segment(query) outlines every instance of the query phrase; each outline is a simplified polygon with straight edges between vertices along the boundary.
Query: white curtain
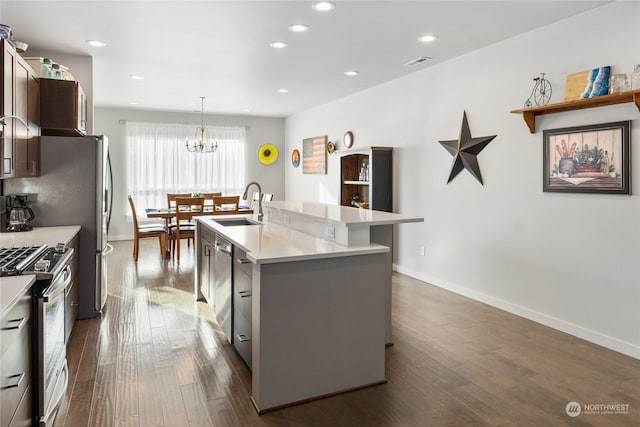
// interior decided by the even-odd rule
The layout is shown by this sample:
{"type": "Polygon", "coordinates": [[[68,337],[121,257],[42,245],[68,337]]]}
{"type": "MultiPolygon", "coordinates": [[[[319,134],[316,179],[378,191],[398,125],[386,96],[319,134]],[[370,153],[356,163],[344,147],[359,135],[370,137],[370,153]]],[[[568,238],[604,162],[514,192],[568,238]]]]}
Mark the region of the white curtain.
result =
{"type": "Polygon", "coordinates": [[[197,125],[188,125],[136,122],[126,122],[127,178],[127,192],[133,197],[139,217],[143,217],[144,209],[152,207],[166,207],[166,193],[220,192],[224,195],[241,195],[245,185],[245,156],[246,134],[245,127],[207,127],[211,138],[218,141],[219,147],[214,153],[188,152],[185,146],[186,138],[193,139],[197,125]]]}

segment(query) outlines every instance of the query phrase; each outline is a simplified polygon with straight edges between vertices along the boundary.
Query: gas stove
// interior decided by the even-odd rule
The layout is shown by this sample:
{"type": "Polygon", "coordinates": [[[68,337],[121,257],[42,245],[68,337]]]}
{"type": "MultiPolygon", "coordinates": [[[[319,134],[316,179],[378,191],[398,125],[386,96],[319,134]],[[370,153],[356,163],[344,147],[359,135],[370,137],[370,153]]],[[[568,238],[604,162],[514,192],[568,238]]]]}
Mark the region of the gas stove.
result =
{"type": "Polygon", "coordinates": [[[0,248],[0,277],[21,275],[26,274],[36,274],[38,279],[52,277],[71,254],[72,250],[62,243],[58,243],[55,247],[50,247],[46,244],[38,246],[39,245],[4,248],[0,248]]]}

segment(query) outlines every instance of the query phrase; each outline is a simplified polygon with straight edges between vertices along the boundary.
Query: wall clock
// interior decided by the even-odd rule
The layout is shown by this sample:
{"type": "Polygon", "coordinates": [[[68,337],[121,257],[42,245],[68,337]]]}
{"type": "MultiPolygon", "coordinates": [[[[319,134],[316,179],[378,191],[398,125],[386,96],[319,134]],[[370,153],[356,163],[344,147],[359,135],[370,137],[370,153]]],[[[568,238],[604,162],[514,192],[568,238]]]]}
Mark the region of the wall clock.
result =
{"type": "Polygon", "coordinates": [[[351,131],[347,131],[344,135],[343,138],[343,142],[346,148],[351,148],[354,142],[354,137],[352,132],[351,131]]]}

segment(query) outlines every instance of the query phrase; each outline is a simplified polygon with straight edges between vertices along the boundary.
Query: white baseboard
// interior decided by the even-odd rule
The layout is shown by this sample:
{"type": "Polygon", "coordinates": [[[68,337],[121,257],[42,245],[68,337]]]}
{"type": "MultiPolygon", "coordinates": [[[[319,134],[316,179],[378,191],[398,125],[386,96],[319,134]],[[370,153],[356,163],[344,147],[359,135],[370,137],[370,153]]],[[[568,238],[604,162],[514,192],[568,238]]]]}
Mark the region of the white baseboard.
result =
{"type": "Polygon", "coordinates": [[[489,305],[530,320],[566,333],[640,360],[640,346],[608,336],[603,334],[566,321],[492,296],[466,287],[451,283],[445,283],[440,279],[433,278],[410,269],[393,264],[393,270],[398,272],[441,288],[489,305]]]}
{"type": "Polygon", "coordinates": [[[131,235],[108,235],[108,241],[116,241],[129,240],[133,240],[135,236],[131,235]]]}

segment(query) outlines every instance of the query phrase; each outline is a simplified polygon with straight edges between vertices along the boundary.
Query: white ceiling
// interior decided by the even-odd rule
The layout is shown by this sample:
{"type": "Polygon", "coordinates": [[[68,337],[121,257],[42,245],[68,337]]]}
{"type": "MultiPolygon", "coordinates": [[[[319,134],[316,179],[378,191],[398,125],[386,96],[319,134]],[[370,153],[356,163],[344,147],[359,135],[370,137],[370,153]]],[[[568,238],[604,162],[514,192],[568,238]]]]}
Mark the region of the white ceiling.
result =
{"type": "MultiPolygon", "coordinates": [[[[200,96],[206,96],[205,112],[282,117],[343,97],[499,41],[602,5],[605,1],[337,1],[335,10],[323,13],[312,10],[312,1],[94,1],[0,1],[0,21],[12,27],[15,39],[29,43],[30,49],[94,56],[94,102],[96,106],[126,107],[158,110],[189,111],[200,110],[200,96]],[[293,23],[305,23],[311,28],[307,33],[293,33],[286,28],[293,23]],[[438,40],[430,45],[419,42],[418,37],[428,33],[438,34],[438,40]],[[432,57],[431,61],[415,67],[402,65],[421,56],[432,57]],[[276,40],[286,41],[290,46],[279,50],[269,47],[269,43],[276,40]],[[107,42],[104,48],[90,47],[85,42],[88,38],[107,42]],[[361,73],[349,78],[342,73],[354,69],[361,73]],[[129,75],[143,75],[145,80],[132,80],[129,75]],[[284,94],[278,92],[282,87],[290,91],[284,94]]],[[[531,69],[533,76],[542,70],[531,69]]]]}

